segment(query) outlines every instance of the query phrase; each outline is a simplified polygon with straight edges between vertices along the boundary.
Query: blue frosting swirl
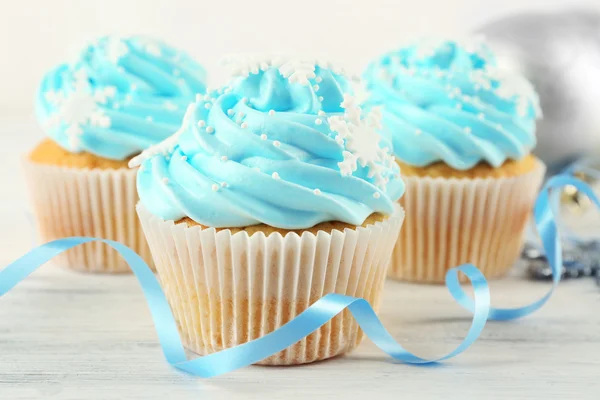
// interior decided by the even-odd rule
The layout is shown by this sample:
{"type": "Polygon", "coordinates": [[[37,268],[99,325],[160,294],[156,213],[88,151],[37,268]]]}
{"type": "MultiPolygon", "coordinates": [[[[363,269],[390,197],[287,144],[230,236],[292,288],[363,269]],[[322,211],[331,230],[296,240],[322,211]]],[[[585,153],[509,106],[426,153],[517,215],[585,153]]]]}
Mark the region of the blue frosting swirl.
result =
{"type": "Polygon", "coordinates": [[[367,69],[364,76],[370,96],[365,107],[384,106],[383,126],[392,138],[395,155],[403,162],[417,166],[425,166],[440,160],[457,170],[466,170],[483,161],[495,167],[502,165],[507,159],[518,160],[530,153],[536,142],[535,133],[535,119],[541,115],[538,97],[530,83],[523,77],[500,70],[494,55],[482,40],[473,39],[469,41],[423,41],[384,55],[374,61],[367,69]]]}
{"type": "Polygon", "coordinates": [[[204,69],[186,54],[156,40],[138,36],[128,38],[104,37],[86,47],[73,63],[59,65],[46,74],[39,88],[36,100],[36,113],[47,135],[64,148],[75,153],[85,151],[104,158],[122,160],[172,135],[179,127],[187,106],[197,94],[206,91],[204,69]]]}
{"type": "Polygon", "coordinates": [[[394,157],[376,132],[377,113],[361,116],[361,110],[347,93],[350,89],[349,81],[342,75],[313,63],[278,62],[272,60],[247,69],[245,75],[236,79],[229,85],[199,98],[188,110],[181,130],[170,139],[145,151],[129,165],[141,165],[137,180],[138,190],[142,204],[151,212],[167,220],[178,220],[187,216],[201,224],[213,227],[232,227],[249,226],[262,223],[283,229],[304,229],[326,221],[338,221],[359,225],[373,212],[393,214],[395,201],[402,195],[404,188],[394,157]]]}

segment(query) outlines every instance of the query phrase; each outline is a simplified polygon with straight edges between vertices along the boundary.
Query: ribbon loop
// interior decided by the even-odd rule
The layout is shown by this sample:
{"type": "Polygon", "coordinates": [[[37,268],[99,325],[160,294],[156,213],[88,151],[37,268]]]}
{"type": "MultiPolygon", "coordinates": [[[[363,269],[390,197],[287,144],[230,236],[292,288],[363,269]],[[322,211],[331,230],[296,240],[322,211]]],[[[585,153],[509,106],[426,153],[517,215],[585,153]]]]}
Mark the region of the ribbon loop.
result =
{"type": "Polygon", "coordinates": [[[60,253],[82,244],[97,241],[110,245],[124,257],[139,282],[148,304],[160,343],[166,360],[177,369],[201,377],[213,377],[258,362],[292,345],[316,330],[345,309],[349,310],[365,333],[381,350],[396,360],[411,364],[424,364],[447,360],[460,354],[476,341],[488,320],[508,320],[522,317],[532,313],[544,305],[551,296],[560,280],[560,269],[562,265],[562,254],[556,221],[550,202],[550,192],[568,185],[574,186],[589,198],[600,208],[600,201],[588,185],[570,176],[561,175],[550,179],[537,199],[534,212],[536,225],[553,272],[553,285],[549,292],[540,299],[524,307],[506,309],[490,307],[490,293],[486,279],[474,265],[466,264],[449,270],[446,276],[446,286],[454,299],[473,314],[471,325],[466,337],[453,351],[437,359],[429,360],[418,357],[405,349],[390,335],[366,300],[338,294],[329,294],[320,299],[299,315],[280,328],[260,338],[219,352],[194,359],[188,360],[178,332],[176,323],[166,298],[156,277],[140,256],[123,244],[110,240],[96,238],[76,237],[60,239],[35,248],[0,271],[0,298],[34,271],[60,253]],[[471,281],[475,298],[470,298],[459,285],[458,272],[462,272],[471,281]]]}

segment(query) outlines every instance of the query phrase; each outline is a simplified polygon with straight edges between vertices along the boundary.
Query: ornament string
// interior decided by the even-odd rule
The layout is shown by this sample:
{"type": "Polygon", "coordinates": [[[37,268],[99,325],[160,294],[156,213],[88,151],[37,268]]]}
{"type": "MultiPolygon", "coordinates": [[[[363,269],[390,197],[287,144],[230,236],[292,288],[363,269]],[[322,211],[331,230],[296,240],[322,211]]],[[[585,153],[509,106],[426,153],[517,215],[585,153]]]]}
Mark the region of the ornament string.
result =
{"type": "Polygon", "coordinates": [[[449,270],[446,276],[446,285],[453,298],[461,305],[473,313],[471,325],[465,338],[453,351],[436,359],[423,359],[409,352],[396,342],[380,321],[372,308],[366,300],[337,294],[327,294],[295,318],[280,328],[256,340],[205,356],[188,360],[178,332],[175,320],[163,291],[152,271],[136,253],[123,244],[105,239],[78,237],[60,239],[35,248],[0,271],[0,298],[42,265],[61,253],[82,244],[97,241],[108,244],[121,254],[131,268],[139,283],[148,304],[162,350],[167,362],[177,369],[196,376],[207,378],[223,374],[255,363],[292,345],[316,330],[347,308],[368,337],[383,351],[395,360],[411,364],[423,364],[439,362],[455,357],[471,346],[480,335],[488,319],[501,320],[520,318],[537,310],[549,299],[560,280],[560,267],[562,263],[561,248],[555,218],[549,199],[551,191],[571,184],[586,195],[600,208],[600,202],[588,185],[570,176],[561,175],[550,179],[537,199],[534,212],[536,225],[553,272],[553,285],[548,294],[532,304],[519,308],[505,309],[491,308],[489,287],[483,275],[474,265],[466,264],[449,270]],[[458,272],[464,273],[473,285],[473,300],[462,290],[458,278],[458,272]]]}

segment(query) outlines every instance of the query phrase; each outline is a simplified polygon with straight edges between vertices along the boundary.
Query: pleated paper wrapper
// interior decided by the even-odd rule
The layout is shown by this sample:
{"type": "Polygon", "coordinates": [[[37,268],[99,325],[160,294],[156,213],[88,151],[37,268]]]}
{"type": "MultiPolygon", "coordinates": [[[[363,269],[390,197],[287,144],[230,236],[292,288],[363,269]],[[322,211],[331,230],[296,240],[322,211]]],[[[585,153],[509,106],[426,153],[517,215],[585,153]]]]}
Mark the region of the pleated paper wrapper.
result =
{"type": "MultiPolygon", "coordinates": [[[[122,169],[110,170],[92,169],[80,169],[38,164],[24,159],[23,167],[27,182],[34,214],[35,214],[39,240],[44,243],[61,238],[73,236],[87,236],[115,240],[128,246],[139,254],[151,266],[153,265],[149,249],[136,214],[135,207],[138,200],[136,188],[136,170],[122,169]]],[[[125,273],[131,271],[126,263],[118,253],[107,245],[99,242],[95,242],[78,246],[54,258],[52,262],[57,265],[75,270],[103,273],[125,273]]]]}
{"type": "Polygon", "coordinates": [[[517,177],[474,179],[455,179],[420,177],[405,177],[406,191],[400,201],[406,212],[406,219],[394,250],[390,265],[389,276],[394,279],[427,283],[443,283],[448,269],[466,263],[471,263],[478,267],[488,279],[498,278],[506,274],[519,257],[522,248],[524,235],[545,171],[545,166],[538,160],[538,166],[530,172],[517,177]]]}
{"type": "MultiPolygon", "coordinates": [[[[405,214],[399,206],[394,214],[385,220],[372,225],[339,231],[297,234],[292,232],[284,235],[273,233],[267,236],[261,231],[250,236],[244,231],[232,234],[230,230],[203,229],[199,226],[188,227],[187,224],[164,220],[149,213],[142,205],[138,205],[138,213],[152,252],[160,281],[174,314],[185,347],[200,355],[204,355],[242,344],[265,335],[282,326],[326,294],[335,293],[365,298],[377,309],[380,302],[390,256],[405,214]]],[[[307,363],[328,358],[351,351],[360,343],[363,334],[347,309],[308,337],[259,363],[271,365],[290,365],[307,363]]]]}

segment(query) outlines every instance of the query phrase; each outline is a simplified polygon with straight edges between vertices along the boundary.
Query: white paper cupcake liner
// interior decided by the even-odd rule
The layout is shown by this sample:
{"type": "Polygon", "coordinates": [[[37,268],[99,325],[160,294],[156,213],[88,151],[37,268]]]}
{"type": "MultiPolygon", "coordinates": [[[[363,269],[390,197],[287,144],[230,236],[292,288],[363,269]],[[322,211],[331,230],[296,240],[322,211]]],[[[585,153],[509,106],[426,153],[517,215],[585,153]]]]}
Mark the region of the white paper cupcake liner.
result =
{"type": "MultiPolygon", "coordinates": [[[[398,205],[396,213],[384,221],[369,226],[314,234],[305,231],[301,236],[295,233],[266,235],[261,231],[250,236],[244,231],[232,234],[230,230],[203,229],[199,226],[189,227],[185,224],[165,221],[149,213],[142,205],[138,205],[138,213],[152,252],[163,289],[174,313],[185,347],[201,355],[212,353],[244,343],[262,336],[282,326],[320,298],[331,292],[365,298],[377,309],[379,305],[390,257],[404,214],[398,205]]],[[[287,349],[264,360],[258,364],[281,365],[303,364],[332,357],[349,351],[356,347],[362,338],[362,332],[348,311],[344,311],[314,333],[287,349]]]]}
{"type": "Polygon", "coordinates": [[[504,178],[466,179],[418,177],[405,177],[406,191],[400,201],[407,215],[392,256],[389,272],[391,278],[416,282],[443,283],[448,269],[466,263],[475,264],[489,280],[503,276],[512,266],[519,256],[527,223],[530,217],[536,197],[545,173],[545,166],[540,161],[533,171],[516,177],[504,178]]]}
{"type": "MultiPolygon", "coordinates": [[[[27,181],[32,205],[36,219],[39,238],[43,243],[61,238],[73,236],[85,236],[96,237],[118,241],[130,247],[152,266],[151,255],[135,212],[135,206],[138,200],[136,188],[136,170],[122,169],[113,170],[81,169],[39,164],[24,159],[23,167],[27,181]]],[[[76,270],[94,272],[119,273],[131,272],[127,264],[117,252],[105,244],[98,242],[78,246],[56,257],[53,261],[56,265],[76,270]]]]}

